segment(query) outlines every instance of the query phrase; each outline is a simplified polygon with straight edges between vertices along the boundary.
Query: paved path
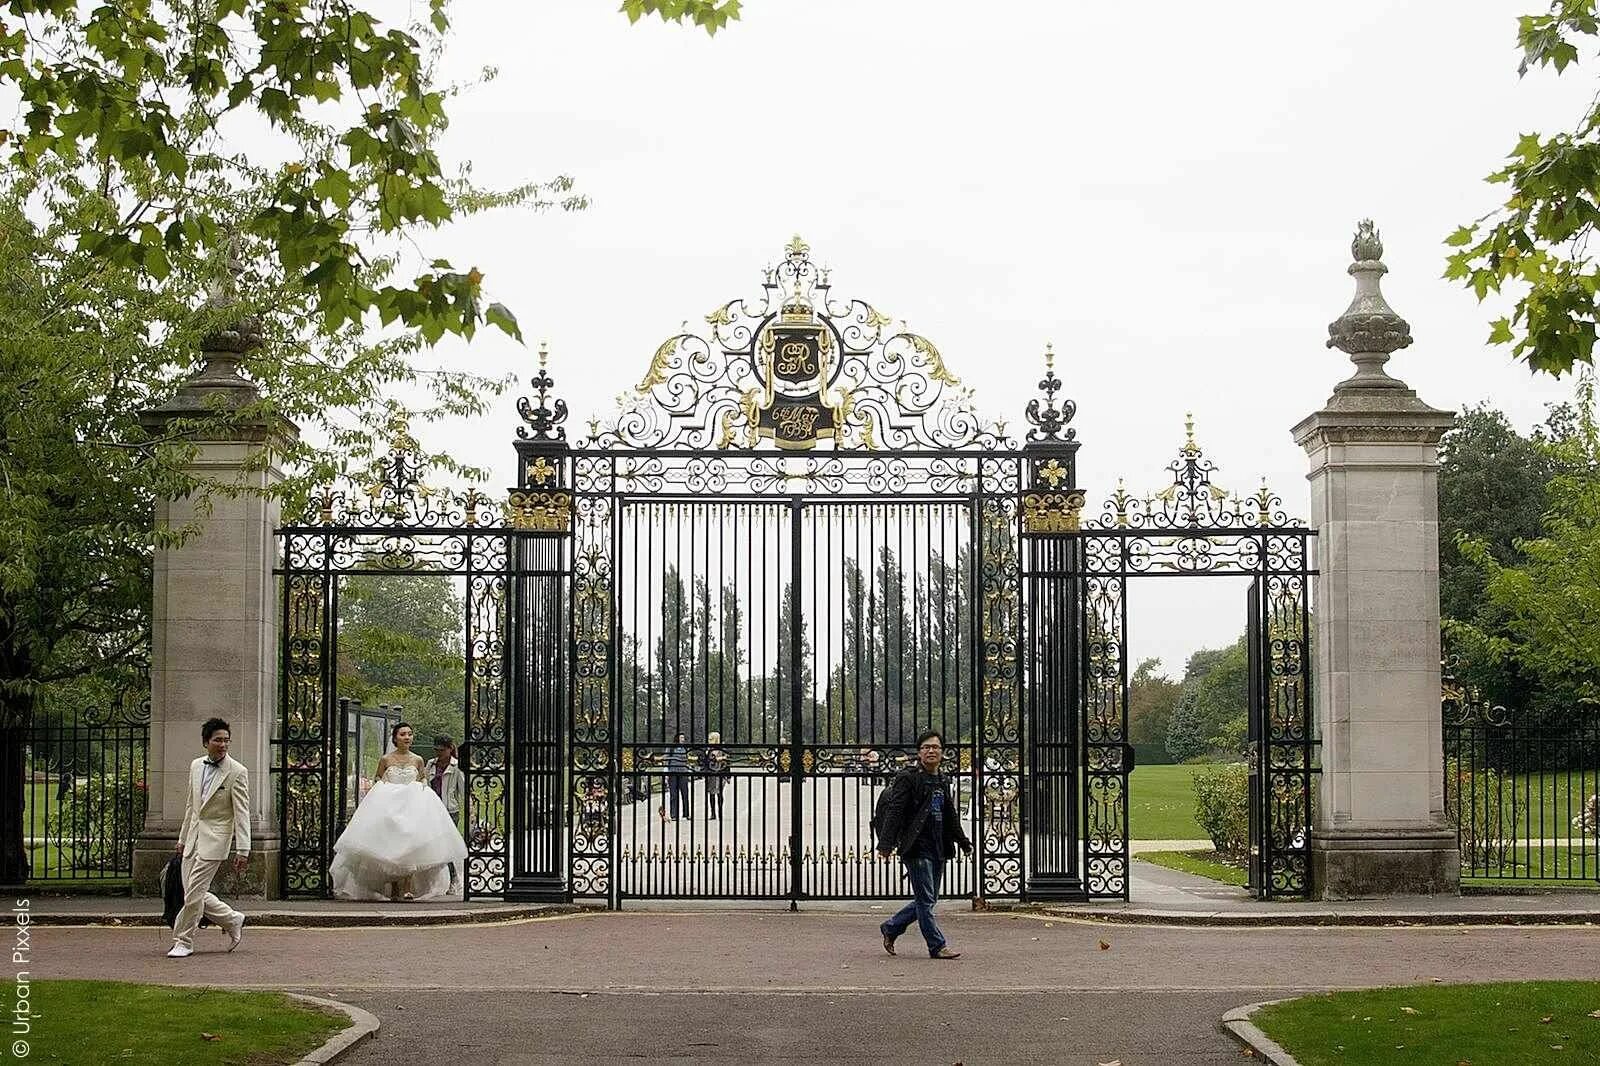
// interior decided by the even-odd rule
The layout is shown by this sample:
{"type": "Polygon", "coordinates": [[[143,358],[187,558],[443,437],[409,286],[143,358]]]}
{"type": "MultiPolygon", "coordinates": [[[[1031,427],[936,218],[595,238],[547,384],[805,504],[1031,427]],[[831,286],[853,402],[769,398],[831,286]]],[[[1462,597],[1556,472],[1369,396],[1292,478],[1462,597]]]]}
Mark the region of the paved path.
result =
{"type": "Polygon", "coordinates": [[[270,986],[336,995],[379,1014],[385,1027],[378,1041],[347,1061],[374,1066],[400,1061],[403,1051],[428,1047],[430,1061],[497,1063],[698,1061],[1031,1062],[1212,1063],[1239,1062],[1239,1052],[1215,1026],[1224,1008],[1313,989],[1480,979],[1590,978],[1600,970],[1600,929],[1582,927],[1305,929],[1114,927],[1016,914],[951,911],[943,920],[952,944],[968,953],[957,962],[932,962],[919,952],[914,930],[895,959],[883,954],[873,928],[886,909],[849,911],[653,910],[534,919],[504,925],[391,929],[250,929],[239,952],[223,954],[221,936],[202,935],[196,957],[179,962],[162,958],[166,939],[155,929],[41,928],[36,934],[36,977],[101,977],[221,986],[270,986]]]}

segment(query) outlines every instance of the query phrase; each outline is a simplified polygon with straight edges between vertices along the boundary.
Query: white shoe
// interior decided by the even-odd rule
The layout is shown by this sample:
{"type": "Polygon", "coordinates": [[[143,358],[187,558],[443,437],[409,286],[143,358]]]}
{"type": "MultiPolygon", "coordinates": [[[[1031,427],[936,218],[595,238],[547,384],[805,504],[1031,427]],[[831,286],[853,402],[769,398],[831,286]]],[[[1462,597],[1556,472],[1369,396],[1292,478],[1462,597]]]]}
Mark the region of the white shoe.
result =
{"type": "Polygon", "coordinates": [[[232,951],[238,947],[242,940],[242,933],[245,920],[245,916],[241,913],[239,917],[231,926],[223,927],[230,940],[228,951],[232,951]]]}
{"type": "Polygon", "coordinates": [[[193,948],[175,943],[171,949],[166,953],[166,957],[171,958],[185,958],[193,955],[193,948]]]}

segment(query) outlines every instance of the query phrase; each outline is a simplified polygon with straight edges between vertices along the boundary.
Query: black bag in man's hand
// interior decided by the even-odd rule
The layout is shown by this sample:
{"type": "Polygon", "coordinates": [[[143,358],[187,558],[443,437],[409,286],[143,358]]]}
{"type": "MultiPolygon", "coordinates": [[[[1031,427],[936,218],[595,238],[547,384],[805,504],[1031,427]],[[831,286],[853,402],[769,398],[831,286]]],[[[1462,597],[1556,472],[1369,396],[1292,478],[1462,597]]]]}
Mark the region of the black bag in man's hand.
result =
{"type": "MultiPolygon", "coordinates": [[[[162,893],[164,902],[163,921],[170,928],[174,928],[177,915],[182,908],[184,900],[184,891],[181,856],[174,854],[164,867],[161,876],[162,893]]],[[[199,927],[206,927],[212,923],[202,915],[199,927]]]]}

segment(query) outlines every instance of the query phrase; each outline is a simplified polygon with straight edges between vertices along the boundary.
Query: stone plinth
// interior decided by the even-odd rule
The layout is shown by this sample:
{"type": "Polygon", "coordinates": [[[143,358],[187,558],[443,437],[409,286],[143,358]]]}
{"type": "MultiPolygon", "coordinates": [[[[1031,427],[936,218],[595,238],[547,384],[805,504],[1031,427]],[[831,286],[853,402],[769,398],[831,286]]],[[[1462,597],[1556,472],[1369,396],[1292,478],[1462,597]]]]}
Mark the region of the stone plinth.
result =
{"type": "Polygon", "coordinates": [[[1437,445],[1454,415],[1430,407],[1382,368],[1392,352],[1411,343],[1408,328],[1377,292],[1381,247],[1367,223],[1356,242],[1357,301],[1332,327],[1330,344],[1350,352],[1358,373],[1338,386],[1325,407],[1294,427],[1294,436],[1310,456],[1311,524],[1318,530],[1313,694],[1321,745],[1321,776],[1311,844],[1313,885],[1322,898],[1459,891],[1459,859],[1455,833],[1445,817],[1440,696],[1437,445]]]}

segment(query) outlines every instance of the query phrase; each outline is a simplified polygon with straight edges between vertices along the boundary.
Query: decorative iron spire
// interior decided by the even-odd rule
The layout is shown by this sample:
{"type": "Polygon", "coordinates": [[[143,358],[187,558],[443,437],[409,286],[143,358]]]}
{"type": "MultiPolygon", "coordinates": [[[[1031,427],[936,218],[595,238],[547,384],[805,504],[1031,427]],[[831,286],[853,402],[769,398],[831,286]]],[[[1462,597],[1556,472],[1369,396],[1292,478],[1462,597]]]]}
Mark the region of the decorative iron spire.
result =
{"type": "Polygon", "coordinates": [[[1047,343],[1045,354],[1045,374],[1038,384],[1038,389],[1044,393],[1044,403],[1042,407],[1038,398],[1029,401],[1025,412],[1027,421],[1034,427],[1027,432],[1027,440],[1031,442],[1056,441],[1070,441],[1075,439],[1077,431],[1065,428],[1075,415],[1075,403],[1069,399],[1063,400],[1061,407],[1057,408],[1056,395],[1062,387],[1061,379],[1055,374],[1053,344],[1047,343]]]}
{"type": "Polygon", "coordinates": [[[1360,220],[1351,248],[1354,261],[1347,270],[1356,280],[1356,294],[1346,311],[1328,327],[1330,337],[1326,345],[1348,353],[1357,369],[1356,374],[1337,385],[1336,392],[1351,388],[1405,388],[1404,384],[1387,373],[1384,368],[1392,353],[1413,343],[1408,323],[1388,305],[1380,290],[1380,278],[1388,269],[1381,261],[1383,247],[1372,220],[1360,220]]]}
{"type": "Polygon", "coordinates": [[[526,440],[563,441],[567,438],[563,424],[568,416],[568,407],[563,399],[550,400],[550,393],[555,383],[548,371],[548,342],[541,342],[538,355],[539,367],[537,374],[529,381],[537,396],[537,407],[525,397],[518,399],[517,411],[527,425],[517,427],[517,437],[526,440]]]}

